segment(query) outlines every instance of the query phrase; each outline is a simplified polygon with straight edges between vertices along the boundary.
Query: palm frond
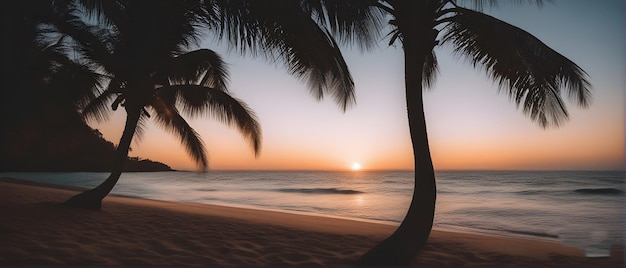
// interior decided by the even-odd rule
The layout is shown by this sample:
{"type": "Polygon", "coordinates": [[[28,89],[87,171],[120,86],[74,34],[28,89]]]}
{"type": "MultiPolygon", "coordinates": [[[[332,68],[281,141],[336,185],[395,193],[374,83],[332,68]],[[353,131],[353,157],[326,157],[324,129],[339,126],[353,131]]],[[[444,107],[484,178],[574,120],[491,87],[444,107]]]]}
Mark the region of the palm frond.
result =
{"type": "Polygon", "coordinates": [[[144,109],[141,109],[141,110],[138,121],[135,127],[135,132],[133,136],[133,141],[137,144],[139,144],[143,138],[145,133],[146,133],[147,123],[149,118],[146,113],[142,113],[144,109]]]}
{"type": "Polygon", "coordinates": [[[246,104],[222,91],[197,85],[173,85],[163,87],[158,90],[159,101],[165,104],[168,102],[162,100],[159,96],[171,96],[175,92],[178,97],[176,105],[181,108],[181,111],[190,116],[195,116],[207,113],[222,122],[229,126],[235,126],[247,141],[248,140],[256,155],[260,154],[261,133],[260,126],[254,113],[246,104]]]}
{"type": "Polygon", "coordinates": [[[178,55],[182,53],[192,46],[198,45],[202,37],[201,37],[199,28],[206,19],[206,15],[204,6],[201,1],[187,0],[162,0],[158,1],[129,1],[124,3],[123,12],[129,19],[124,26],[130,28],[126,31],[123,31],[124,35],[122,39],[132,41],[125,44],[131,44],[136,50],[127,53],[134,53],[134,56],[146,61],[153,60],[155,64],[159,64],[161,60],[168,59],[174,55],[178,55]],[[135,36],[143,36],[139,40],[135,36]]]}
{"type": "Polygon", "coordinates": [[[329,32],[324,28],[319,26],[303,9],[298,1],[252,1],[241,0],[237,1],[228,1],[227,6],[234,6],[240,9],[235,11],[233,7],[220,11],[226,15],[221,35],[228,37],[232,46],[238,48],[244,53],[249,52],[254,55],[260,54],[266,56],[270,61],[285,63],[289,72],[304,81],[313,95],[318,99],[322,99],[326,93],[330,94],[343,110],[355,102],[354,91],[354,83],[337,44],[329,32]]]}
{"type": "Polygon", "coordinates": [[[242,54],[250,53],[254,55],[261,51],[260,44],[261,35],[260,32],[260,21],[255,14],[251,13],[252,11],[250,7],[251,1],[245,0],[214,0],[206,3],[213,9],[214,9],[221,19],[217,31],[219,40],[227,39],[232,48],[238,49],[242,54]]]}
{"type": "MultiPolygon", "coordinates": [[[[320,27],[298,7],[288,8],[291,1],[288,1],[278,8],[278,14],[265,22],[264,36],[268,37],[263,44],[272,57],[287,63],[289,72],[307,83],[312,94],[318,99],[322,99],[325,93],[330,93],[335,101],[344,111],[355,102],[354,89],[354,83],[338,46],[329,32],[325,29],[320,27]]],[[[296,2],[290,5],[297,5],[296,2]]]]}
{"type": "Polygon", "coordinates": [[[228,73],[226,64],[216,52],[206,49],[200,49],[180,55],[171,59],[172,60],[161,69],[156,75],[157,79],[162,78],[169,80],[167,84],[183,85],[188,84],[195,84],[213,88],[224,91],[227,91],[228,73]]]}
{"type": "Polygon", "coordinates": [[[90,26],[89,32],[99,37],[94,41],[88,40],[89,34],[84,37],[77,38],[83,55],[88,59],[103,67],[110,73],[132,73],[136,75],[145,75],[152,74],[156,67],[160,66],[167,62],[174,56],[184,53],[189,47],[198,45],[201,38],[200,26],[204,26],[210,16],[202,1],[180,0],[142,1],[111,1],[83,0],[83,5],[89,14],[95,14],[94,16],[106,17],[106,23],[100,25],[90,26]]]}
{"type": "Polygon", "coordinates": [[[115,73],[117,64],[112,56],[110,49],[110,45],[105,42],[111,38],[109,32],[103,29],[85,24],[77,15],[67,13],[69,14],[64,14],[54,21],[54,24],[60,33],[70,36],[76,44],[75,48],[88,63],[99,66],[109,73],[115,73]]]}
{"type": "MultiPolygon", "coordinates": [[[[462,6],[466,7],[471,6],[477,10],[482,11],[486,7],[498,7],[500,3],[505,2],[501,0],[457,0],[456,2],[462,6]]],[[[538,7],[542,7],[545,1],[543,0],[510,0],[506,2],[517,4],[522,4],[526,3],[533,4],[537,5],[538,7]]],[[[551,2],[551,0],[546,1],[551,2]]]]}
{"type": "Polygon", "coordinates": [[[336,1],[312,0],[301,1],[305,12],[309,17],[313,17],[323,26],[328,26],[333,33],[343,42],[348,43],[355,43],[363,50],[368,50],[377,47],[377,43],[380,39],[381,31],[385,17],[384,11],[375,7],[374,1],[368,0],[336,1]]]}
{"type": "Polygon", "coordinates": [[[125,31],[124,27],[125,23],[121,23],[129,19],[122,11],[123,7],[122,1],[112,0],[79,0],[78,2],[83,8],[84,12],[88,18],[94,19],[99,23],[97,24],[102,24],[117,27],[121,31],[125,31]]]}
{"type": "Polygon", "coordinates": [[[434,85],[435,79],[437,78],[438,70],[438,63],[435,52],[431,50],[431,53],[425,58],[422,78],[423,76],[423,80],[422,82],[424,87],[429,88],[433,85],[434,85]]]}
{"type": "Polygon", "coordinates": [[[61,62],[59,64],[51,78],[50,86],[55,89],[55,94],[57,94],[60,99],[71,101],[78,110],[84,109],[91,100],[95,99],[102,89],[105,77],[89,68],[89,66],[83,65],[66,58],[61,62]]]}
{"type": "Polygon", "coordinates": [[[446,28],[447,32],[444,37],[444,43],[451,43],[457,53],[468,56],[474,66],[481,65],[492,79],[498,82],[501,89],[506,89],[510,97],[519,105],[523,105],[523,111],[543,127],[551,125],[557,126],[569,117],[567,111],[560,98],[561,88],[566,88],[569,97],[582,107],[587,107],[591,99],[590,84],[587,79],[587,74],[577,65],[549,47],[527,32],[497,19],[482,13],[462,8],[457,8],[457,13],[446,28]]]}
{"type": "Polygon", "coordinates": [[[116,94],[111,91],[107,89],[102,92],[99,96],[89,102],[83,109],[81,113],[83,117],[89,120],[94,120],[97,122],[103,122],[107,120],[110,114],[110,103],[116,94]]]}
{"type": "Polygon", "coordinates": [[[83,117],[88,119],[94,120],[97,122],[102,122],[107,121],[111,111],[111,103],[114,98],[118,97],[121,92],[120,83],[119,79],[113,78],[109,83],[106,89],[100,93],[97,97],[93,99],[83,108],[81,113],[83,117]]]}
{"type": "Polygon", "coordinates": [[[155,99],[150,105],[154,112],[154,118],[159,124],[171,133],[176,134],[193,160],[204,170],[208,167],[208,161],[206,155],[206,151],[203,143],[197,132],[193,129],[179,113],[175,107],[168,105],[158,99],[155,99]]]}

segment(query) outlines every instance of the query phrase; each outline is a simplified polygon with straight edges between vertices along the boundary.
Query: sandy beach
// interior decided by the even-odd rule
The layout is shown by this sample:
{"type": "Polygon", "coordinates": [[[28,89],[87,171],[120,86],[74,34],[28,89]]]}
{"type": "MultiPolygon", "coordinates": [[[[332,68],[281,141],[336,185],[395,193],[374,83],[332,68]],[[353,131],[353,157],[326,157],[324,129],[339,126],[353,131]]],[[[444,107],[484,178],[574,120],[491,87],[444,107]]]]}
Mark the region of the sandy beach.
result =
{"type": "MultiPolygon", "coordinates": [[[[95,265],[156,266],[347,266],[395,229],[392,225],[335,218],[202,204],[179,203],[111,196],[104,200],[102,212],[63,207],[58,204],[76,193],[79,189],[33,183],[14,179],[0,179],[0,266],[95,265]]],[[[434,230],[425,248],[412,264],[419,266],[522,266],[526,267],[549,266],[602,266],[623,267],[623,249],[614,249],[610,258],[585,258],[579,249],[548,241],[434,230]]]]}

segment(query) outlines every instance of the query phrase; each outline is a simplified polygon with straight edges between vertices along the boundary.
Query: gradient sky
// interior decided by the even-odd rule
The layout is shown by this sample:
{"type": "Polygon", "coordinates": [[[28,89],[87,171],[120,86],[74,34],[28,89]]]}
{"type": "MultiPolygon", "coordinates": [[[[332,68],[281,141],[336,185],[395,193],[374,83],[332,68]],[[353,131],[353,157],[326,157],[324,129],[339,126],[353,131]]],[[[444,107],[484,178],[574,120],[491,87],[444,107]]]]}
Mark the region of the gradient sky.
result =
{"type": "MultiPolygon", "coordinates": [[[[575,62],[589,74],[593,89],[593,103],[588,109],[581,109],[566,98],[571,120],[559,128],[543,129],[526,117],[505,94],[498,94],[496,85],[479,69],[475,69],[463,58],[452,54],[449,47],[436,47],[440,70],[435,86],[425,93],[425,105],[431,151],[435,169],[592,170],[623,169],[624,163],[625,45],[624,2],[620,0],[589,1],[583,0],[561,0],[546,4],[543,8],[527,5],[504,5],[484,11],[529,32],[557,51],[575,62]]],[[[344,45],[343,52],[356,84],[357,104],[344,113],[329,97],[319,102],[309,94],[306,86],[287,73],[283,67],[270,64],[262,58],[242,57],[207,37],[200,47],[212,49],[221,54],[229,65],[232,95],[245,101],[259,117],[263,132],[262,152],[256,160],[251,149],[238,132],[208,117],[188,120],[204,140],[209,154],[209,168],[213,170],[347,170],[356,161],[366,169],[412,169],[412,155],[405,107],[402,51],[400,47],[387,47],[387,39],[381,39],[380,48],[364,53],[344,45]]],[[[142,139],[133,141],[131,155],[163,162],[175,169],[192,170],[197,168],[177,139],[155,124],[150,123],[142,139]]],[[[126,114],[120,108],[106,124],[89,123],[100,130],[108,140],[118,143],[126,114]]]]}

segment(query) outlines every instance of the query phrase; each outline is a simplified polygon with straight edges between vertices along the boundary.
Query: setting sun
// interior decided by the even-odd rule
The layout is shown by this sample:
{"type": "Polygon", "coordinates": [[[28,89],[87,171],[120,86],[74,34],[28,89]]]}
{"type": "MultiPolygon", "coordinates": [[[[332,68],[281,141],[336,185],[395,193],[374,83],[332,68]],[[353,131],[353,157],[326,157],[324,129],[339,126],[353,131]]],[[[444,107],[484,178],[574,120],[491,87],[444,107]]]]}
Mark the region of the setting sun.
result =
{"type": "Polygon", "coordinates": [[[355,163],[352,164],[352,170],[359,170],[361,169],[361,165],[360,164],[355,162],[355,163]]]}

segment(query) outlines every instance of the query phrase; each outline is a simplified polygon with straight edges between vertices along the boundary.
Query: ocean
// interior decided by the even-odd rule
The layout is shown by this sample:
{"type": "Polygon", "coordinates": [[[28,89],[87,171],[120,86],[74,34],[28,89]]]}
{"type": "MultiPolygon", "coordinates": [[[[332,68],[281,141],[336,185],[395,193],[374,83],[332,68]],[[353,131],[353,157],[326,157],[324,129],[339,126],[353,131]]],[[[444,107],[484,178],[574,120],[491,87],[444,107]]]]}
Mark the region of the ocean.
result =
{"type": "MultiPolygon", "coordinates": [[[[556,241],[566,245],[578,247],[589,257],[608,256],[612,245],[624,245],[625,224],[624,171],[440,171],[436,173],[438,193],[434,228],[556,241]]],[[[215,204],[331,216],[399,224],[408,208],[411,197],[413,184],[413,171],[354,171],[338,172],[309,171],[210,171],[205,173],[176,171],[172,172],[124,173],[111,193],[119,195],[171,201],[215,204]]],[[[39,182],[94,188],[107,177],[108,173],[0,173],[0,177],[13,177],[39,182]]]]}

